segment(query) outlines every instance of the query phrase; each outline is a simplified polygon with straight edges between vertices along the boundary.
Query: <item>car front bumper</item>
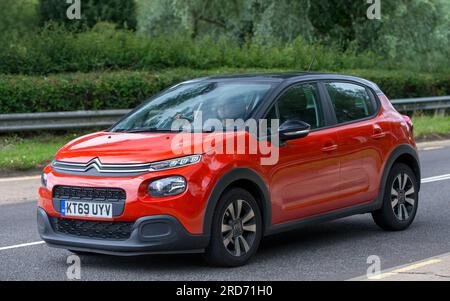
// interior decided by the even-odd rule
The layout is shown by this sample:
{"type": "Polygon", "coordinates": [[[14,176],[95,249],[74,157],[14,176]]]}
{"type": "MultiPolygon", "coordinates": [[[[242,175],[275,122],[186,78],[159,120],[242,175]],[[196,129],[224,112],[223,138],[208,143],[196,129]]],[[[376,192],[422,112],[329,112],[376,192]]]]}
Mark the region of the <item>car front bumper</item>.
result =
{"type": "Polygon", "coordinates": [[[134,222],[131,228],[129,237],[125,240],[118,240],[98,238],[94,238],[81,235],[71,235],[57,231],[52,219],[43,208],[38,208],[37,215],[37,221],[40,236],[49,246],[58,248],[69,249],[75,251],[97,253],[122,256],[133,256],[149,254],[193,253],[203,253],[209,241],[209,237],[205,235],[190,235],[177,219],[168,215],[163,215],[143,217],[134,222]]]}

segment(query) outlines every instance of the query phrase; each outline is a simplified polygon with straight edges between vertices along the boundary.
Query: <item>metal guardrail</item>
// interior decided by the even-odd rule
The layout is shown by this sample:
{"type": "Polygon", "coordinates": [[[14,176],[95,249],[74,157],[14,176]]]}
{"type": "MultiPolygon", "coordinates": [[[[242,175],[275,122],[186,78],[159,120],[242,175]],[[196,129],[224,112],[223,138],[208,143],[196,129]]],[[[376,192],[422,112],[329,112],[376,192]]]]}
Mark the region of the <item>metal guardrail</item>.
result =
{"type": "MultiPolygon", "coordinates": [[[[84,111],[66,112],[44,113],[8,114],[0,114],[0,133],[41,130],[74,129],[96,127],[109,127],[131,110],[107,110],[105,111],[84,111]]],[[[435,97],[391,100],[398,111],[405,113],[417,111],[437,111],[450,109],[450,96],[445,96],[441,97],[435,97]]]]}
{"type": "Polygon", "coordinates": [[[7,114],[0,114],[0,132],[14,132],[40,130],[74,129],[96,127],[109,127],[131,110],[106,110],[104,111],[82,111],[66,112],[44,113],[7,114]]]}
{"type": "Polygon", "coordinates": [[[399,99],[391,101],[397,109],[401,112],[430,111],[437,111],[450,109],[450,96],[443,96],[441,97],[414,98],[406,99],[399,99]]]}

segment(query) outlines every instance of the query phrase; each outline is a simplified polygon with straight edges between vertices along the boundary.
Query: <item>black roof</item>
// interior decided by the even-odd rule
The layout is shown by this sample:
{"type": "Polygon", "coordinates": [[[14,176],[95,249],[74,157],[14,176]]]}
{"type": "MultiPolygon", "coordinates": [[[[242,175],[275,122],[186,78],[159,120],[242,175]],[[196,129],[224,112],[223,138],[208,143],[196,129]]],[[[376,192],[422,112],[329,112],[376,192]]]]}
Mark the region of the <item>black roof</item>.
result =
{"type": "Polygon", "coordinates": [[[272,73],[249,73],[233,74],[217,75],[205,77],[198,80],[216,80],[237,79],[250,79],[273,80],[277,81],[300,77],[310,75],[324,74],[325,73],[307,72],[276,72],[272,73]]]}
{"type": "Polygon", "coordinates": [[[209,77],[198,78],[187,82],[210,81],[232,81],[236,80],[249,81],[269,81],[279,83],[287,81],[314,80],[335,80],[352,81],[361,83],[372,88],[377,92],[381,91],[375,83],[358,77],[340,74],[332,73],[308,72],[279,72],[277,73],[253,73],[231,74],[209,76],[209,77]]]}

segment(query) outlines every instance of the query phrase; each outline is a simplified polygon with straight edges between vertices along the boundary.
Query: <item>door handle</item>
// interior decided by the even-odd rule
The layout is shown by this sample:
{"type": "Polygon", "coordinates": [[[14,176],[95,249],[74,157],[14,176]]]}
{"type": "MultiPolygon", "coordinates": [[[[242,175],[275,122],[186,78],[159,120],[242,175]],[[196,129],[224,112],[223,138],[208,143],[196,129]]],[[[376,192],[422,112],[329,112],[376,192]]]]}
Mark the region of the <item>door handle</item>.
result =
{"type": "Polygon", "coordinates": [[[338,149],[338,145],[334,144],[333,145],[327,146],[323,148],[322,147],[322,152],[332,152],[337,150],[338,149]]]}
{"type": "Polygon", "coordinates": [[[375,126],[374,129],[374,134],[372,136],[373,139],[381,139],[386,137],[386,134],[381,127],[377,126],[375,126]]]}

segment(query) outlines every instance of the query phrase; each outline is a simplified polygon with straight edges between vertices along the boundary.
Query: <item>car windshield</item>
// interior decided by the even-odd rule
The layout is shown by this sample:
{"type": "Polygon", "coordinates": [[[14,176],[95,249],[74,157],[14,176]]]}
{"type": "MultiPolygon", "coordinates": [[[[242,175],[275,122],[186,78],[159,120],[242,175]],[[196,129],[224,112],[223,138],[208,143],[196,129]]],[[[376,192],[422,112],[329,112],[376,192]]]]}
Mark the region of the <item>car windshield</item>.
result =
{"type": "Polygon", "coordinates": [[[181,121],[190,123],[190,129],[196,131],[203,131],[206,121],[211,120],[217,120],[223,123],[227,120],[236,120],[241,119],[245,121],[249,118],[252,112],[272,87],[271,83],[239,82],[198,82],[194,83],[186,83],[176,86],[153,98],[136,110],[113,127],[112,132],[145,132],[174,131],[174,123],[181,121]]]}

